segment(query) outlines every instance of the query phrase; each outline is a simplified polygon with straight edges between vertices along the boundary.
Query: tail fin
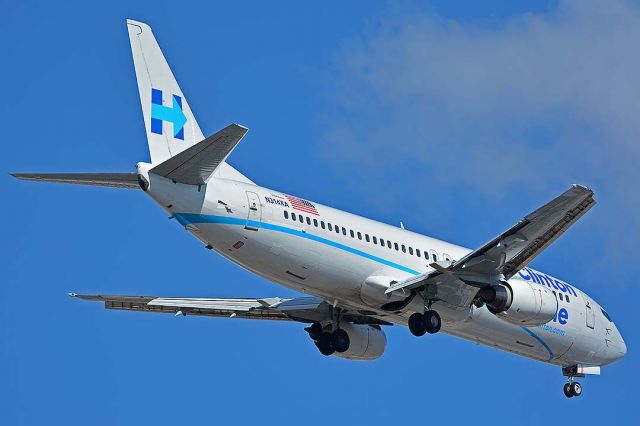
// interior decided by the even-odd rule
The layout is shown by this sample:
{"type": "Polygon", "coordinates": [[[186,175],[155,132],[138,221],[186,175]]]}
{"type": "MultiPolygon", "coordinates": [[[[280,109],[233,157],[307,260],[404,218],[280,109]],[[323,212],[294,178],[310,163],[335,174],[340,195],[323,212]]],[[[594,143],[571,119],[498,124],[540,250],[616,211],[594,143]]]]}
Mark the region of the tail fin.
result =
{"type": "MultiPolygon", "coordinates": [[[[248,130],[244,127],[234,124],[205,139],[192,111],[181,90],[149,26],[143,23],[127,19],[127,24],[152,165],[155,172],[181,182],[192,184],[202,184],[212,176],[253,184],[253,182],[226,162],[227,157],[248,130]],[[166,161],[189,148],[193,148],[169,162],[166,161]]],[[[138,175],[133,173],[14,173],[14,177],[25,180],[66,183],[123,188],[139,188],[138,175]]]]}
{"type": "Polygon", "coordinates": [[[192,111],[173,74],[149,26],[141,22],[127,20],[127,24],[137,81],[152,164],[156,165],[170,158],[180,152],[204,139],[203,135],[192,111]]]}

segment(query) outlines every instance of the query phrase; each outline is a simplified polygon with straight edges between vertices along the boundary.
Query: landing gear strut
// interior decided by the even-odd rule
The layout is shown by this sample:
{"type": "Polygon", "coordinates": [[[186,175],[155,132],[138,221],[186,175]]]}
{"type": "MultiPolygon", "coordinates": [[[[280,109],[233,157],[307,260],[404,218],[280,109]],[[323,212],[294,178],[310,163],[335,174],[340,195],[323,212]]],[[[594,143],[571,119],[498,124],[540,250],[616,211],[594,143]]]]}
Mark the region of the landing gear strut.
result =
{"type": "Polygon", "coordinates": [[[563,375],[567,377],[567,383],[564,384],[563,389],[564,394],[568,398],[577,397],[582,395],[582,387],[580,383],[574,380],[575,377],[584,377],[584,374],[578,371],[577,366],[573,366],[565,367],[562,370],[563,375]]]}
{"type": "Polygon", "coordinates": [[[437,333],[441,327],[441,319],[439,314],[434,310],[429,309],[423,314],[415,313],[410,316],[408,323],[410,331],[414,336],[422,336],[426,333],[433,334],[437,333]]]}

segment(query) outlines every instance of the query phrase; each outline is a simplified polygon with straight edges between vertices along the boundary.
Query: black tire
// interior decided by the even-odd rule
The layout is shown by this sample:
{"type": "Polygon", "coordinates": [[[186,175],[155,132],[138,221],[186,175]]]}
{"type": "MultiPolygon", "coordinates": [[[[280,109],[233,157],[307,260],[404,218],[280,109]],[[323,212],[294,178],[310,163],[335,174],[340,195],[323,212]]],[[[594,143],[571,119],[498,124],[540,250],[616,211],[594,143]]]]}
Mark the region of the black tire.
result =
{"type": "Polygon", "coordinates": [[[341,353],[346,352],[349,348],[350,344],[350,340],[348,334],[345,330],[341,329],[336,329],[331,335],[331,345],[335,351],[341,353]]]}
{"type": "Polygon", "coordinates": [[[419,313],[413,313],[409,318],[408,322],[408,326],[410,331],[413,335],[418,337],[422,336],[427,332],[424,326],[423,315],[419,313]]]}
{"type": "Polygon", "coordinates": [[[427,333],[431,334],[435,334],[440,330],[441,326],[441,319],[438,313],[434,310],[430,310],[424,313],[423,326],[427,333]]]}
{"type": "Polygon", "coordinates": [[[577,397],[582,395],[582,386],[577,382],[572,382],[570,385],[570,391],[572,395],[577,397]]]}
{"type": "Polygon", "coordinates": [[[569,398],[573,397],[574,396],[571,391],[570,387],[570,383],[565,383],[563,387],[563,391],[566,397],[569,398]]]}
{"type": "Polygon", "coordinates": [[[309,326],[309,327],[305,328],[309,335],[312,340],[317,341],[320,337],[322,333],[322,327],[319,323],[315,322],[314,323],[309,326]]]}
{"type": "Polygon", "coordinates": [[[318,340],[314,341],[315,344],[319,350],[323,355],[328,356],[332,355],[335,351],[331,344],[331,333],[323,333],[319,336],[318,340]]]}

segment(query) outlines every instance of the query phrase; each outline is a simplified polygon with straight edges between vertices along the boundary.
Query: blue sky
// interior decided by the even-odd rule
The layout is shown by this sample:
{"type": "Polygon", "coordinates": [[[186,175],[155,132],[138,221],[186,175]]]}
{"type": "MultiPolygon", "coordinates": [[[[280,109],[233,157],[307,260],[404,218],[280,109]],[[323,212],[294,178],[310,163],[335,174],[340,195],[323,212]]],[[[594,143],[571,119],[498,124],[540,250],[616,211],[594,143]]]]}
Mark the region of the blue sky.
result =
{"type": "Polygon", "coordinates": [[[248,423],[309,424],[353,421],[359,424],[414,423],[490,423],[512,418],[522,424],[557,422],[632,424],[640,420],[630,384],[639,380],[634,270],[640,259],[635,248],[639,234],[638,139],[640,8],[637,2],[549,1],[494,1],[368,2],[180,2],[54,2],[1,2],[3,143],[0,185],[3,195],[1,256],[4,274],[0,295],[0,424],[248,423]],[[251,129],[230,162],[258,183],[392,224],[403,220],[408,228],[470,247],[478,246],[575,182],[593,186],[600,204],[532,264],[587,291],[610,312],[627,341],[629,353],[621,362],[605,368],[601,377],[584,379],[585,393],[580,399],[565,400],[560,369],[440,334],[417,340],[401,327],[389,328],[387,352],[378,362],[360,363],[320,356],[300,325],[113,312],[65,296],[70,292],[206,297],[290,296],[295,293],[252,275],[203,248],[140,192],[18,182],[6,174],[12,171],[132,171],[136,162],[149,159],[125,23],[126,17],[147,21],[152,27],[206,135],[236,121],[251,129]]]}

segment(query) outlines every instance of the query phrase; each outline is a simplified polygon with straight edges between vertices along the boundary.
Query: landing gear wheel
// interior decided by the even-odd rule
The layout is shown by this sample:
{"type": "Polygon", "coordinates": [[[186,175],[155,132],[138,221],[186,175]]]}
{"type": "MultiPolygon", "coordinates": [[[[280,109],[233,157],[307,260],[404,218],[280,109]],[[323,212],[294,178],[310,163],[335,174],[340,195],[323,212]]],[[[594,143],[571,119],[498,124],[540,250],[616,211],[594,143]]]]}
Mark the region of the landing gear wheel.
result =
{"type": "Polygon", "coordinates": [[[571,388],[571,384],[569,383],[565,383],[563,387],[563,391],[566,397],[569,398],[570,398],[574,396],[571,391],[570,386],[571,388]]]}
{"type": "Polygon", "coordinates": [[[424,313],[423,319],[423,326],[427,333],[431,334],[435,334],[440,330],[441,326],[441,319],[439,315],[435,310],[429,310],[424,313]]]}
{"type": "Polygon", "coordinates": [[[408,326],[410,331],[413,335],[418,337],[422,336],[426,333],[426,329],[424,326],[423,315],[419,313],[413,313],[409,318],[408,322],[408,326]]]}
{"type": "Polygon", "coordinates": [[[335,329],[331,335],[331,345],[335,351],[341,353],[345,352],[349,349],[350,341],[348,334],[345,330],[341,329],[335,329]]]}
{"type": "Polygon", "coordinates": [[[582,386],[577,382],[572,382],[569,387],[571,392],[572,396],[577,396],[575,397],[581,396],[582,392],[582,386]]]}
{"type": "Polygon", "coordinates": [[[314,322],[313,324],[306,328],[305,329],[308,333],[311,339],[315,341],[318,340],[322,333],[322,327],[318,322],[314,322]]]}
{"type": "Polygon", "coordinates": [[[332,338],[332,333],[322,333],[318,338],[318,339],[314,341],[315,344],[319,350],[323,355],[328,356],[332,355],[336,351],[333,347],[331,342],[332,338]]]}

